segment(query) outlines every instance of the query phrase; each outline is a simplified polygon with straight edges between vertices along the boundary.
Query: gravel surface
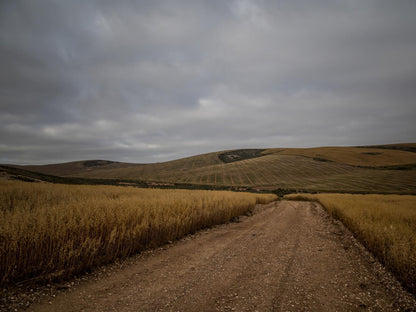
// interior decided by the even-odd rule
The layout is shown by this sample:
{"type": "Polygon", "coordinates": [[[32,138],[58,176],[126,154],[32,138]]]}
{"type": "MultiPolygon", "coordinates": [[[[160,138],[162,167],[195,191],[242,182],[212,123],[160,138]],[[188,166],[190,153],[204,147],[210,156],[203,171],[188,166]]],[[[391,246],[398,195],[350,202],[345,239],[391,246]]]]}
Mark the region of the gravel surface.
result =
{"type": "Polygon", "coordinates": [[[258,205],[252,217],[242,217],[236,222],[214,227],[160,248],[96,270],[92,273],[63,284],[55,284],[39,287],[27,284],[3,291],[0,306],[1,311],[124,311],[369,311],[416,311],[415,297],[403,290],[399,283],[378,263],[341,223],[330,218],[318,204],[306,202],[281,201],[265,205],[258,205]]]}

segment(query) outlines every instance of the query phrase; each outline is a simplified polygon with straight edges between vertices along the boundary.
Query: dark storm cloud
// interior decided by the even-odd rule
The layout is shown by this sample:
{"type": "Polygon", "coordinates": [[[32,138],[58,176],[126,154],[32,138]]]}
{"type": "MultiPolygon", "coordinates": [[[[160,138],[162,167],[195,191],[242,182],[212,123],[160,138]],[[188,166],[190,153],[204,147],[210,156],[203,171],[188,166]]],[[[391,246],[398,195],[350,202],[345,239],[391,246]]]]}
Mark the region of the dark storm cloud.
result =
{"type": "Polygon", "coordinates": [[[43,163],[96,158],[136,162],[160,161],[203,152],[240,147],[265,147],[374,144],[395,142],[416,141],[416,58],[416,20],[416,1],[386,1],[257,1],[244,0],[226,1],[9,1],[0,2],[0,163],[43,163]]]}

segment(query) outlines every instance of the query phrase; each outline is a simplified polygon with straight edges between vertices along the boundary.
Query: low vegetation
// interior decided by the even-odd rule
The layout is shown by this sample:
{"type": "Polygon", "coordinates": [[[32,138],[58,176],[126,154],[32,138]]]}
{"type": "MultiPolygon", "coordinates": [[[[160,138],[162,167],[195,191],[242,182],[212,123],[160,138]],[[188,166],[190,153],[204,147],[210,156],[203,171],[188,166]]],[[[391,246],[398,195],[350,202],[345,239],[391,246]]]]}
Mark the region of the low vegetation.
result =
{"type": "Polygon", "coordinates": [[[222,162],[227,163],[248,159],[260,157],[265,155],[262,154],[264,150],[262,149],[241,149],[239,150],[234,150],[221,153],[218,154],[218,157],[222,162]]]}
{"type": "MultiPolygon", "coordinates": [[[[269,150],[269,152],[274,151],[284,155],[295,155],[322,159],[352,166],[369,167],[374,168],[384,166],[390,166],[412,164],[416,163],[416,153],[413,153],[408,150],[401,149],[397,149],[365,147],[319,147],[317,148],[301,148],[279,149],[275,149],[269,150]]],[[[411,146],[408,147],[410,150],[411,146]]]]}
{"type": "Polygon", "coordinates": [[[278,188],[283,189],[304,190],[308,192],[353,193],[416,194],[416,153],[412,152],[416,147],[415,143],[400,144],[372,147],[330,147],[308,148],[252,149],[233,150],[199,155],[166,162],[150,164],[134,164],[95,160],[40,166],[17,166],[17,168],[71,179],[60,181],[56,176],[53,182],[64,183],[106,184],[129,183],[142,186],[158,184],[169,184],[179,188],[200,188],[252,189],[273,190],[278,188]]]}
{"type": "Polygon", "coordinates": [[[29,279],[50,279],[67,277],[121,257],[127,256],[158,245],[174,240],[203,228],[228,221],[235,217],[252,211],[256,203],[267,203],[276,199],[276,195],[266,194],[239,193],[223,191],[202,191],[145,189],[130,187],[100,186],[59,185],[43,183],[31,183],[16,181],[0,181],[0,284],[6,284],[29,279]]]}
{"type": "Polygon", "coordinates": [[[61,184],[93,185],[117,185],[129,183],[135,186],[144,187],[149,187],[149,184],[146,182],[138,180],[118,179],[100,179],[88,178],[68,177],[56,176],[23,169],[12,166],[0,165],[0,176],[5,177],[4,181],[5,180],[17,180],[29,182],[45,182],[61,184]]]}
{"type": "Polygon", "coordinates": [[[169,163],[153,164],[112,169],[96,169],[72,175],[71,179],[80,178],[93,178],[97,180],[113,180],[118,179],[134,181],[134,180],[161,183],[161,182],[181,185],[195,185],[196,189],[204,185],[208,186],[232,188],[259,188],[271,190],[276,188],[326,192],[351,192],[416,194],[416,168],[408,168],[408,170],[397,170],[361,168],[328,161],[316,160],[310,157],[273,153],[260,157],[242,160],[229,163],[222,163],[218,158],[218,163],[207,163],[213,158],[212,154],[206,155],[208,159],[194,157],[169,163]]]}
{"type": "Polygon", "coordinates": [[[370,148],[385,149],[389,149],[406,151],[416,153],[416,143],[402,143],[400,144],[379,145],[367,146],[362,146],[362,148],[370,148]]]}
{"type": "Polygon", "coordinates": [[[174,184],[180,187],[194,185],[196,189],[204,186],[221,187],[237,189],[242,188],[253,188],[271,190],[279,188],[284,189],[305,190],[309,192],[370,193],[416,194],[416,153],[410,151],[416,148],[416,144],[407,143],[380,148],[370,147],[341,147],[266,149],[246,149],[212,153],[194,156],[167,162],[148,164],[139,164],[117,163],[102,161],[86,161],[40,166],[20,166],[19,168],[73,179],[120,180],[143,181],[148,184],[157,183],[174,184]]]}
{"type": "Polygon", "coordinates": [[[361,195],[339,194],[294,194],[285,196],[286,199],[299,200],[317,201],[334,217],[341,220],[368,249],[397,276],[408,289],[416,294],[416,196],[384,195],[361,195]]]}

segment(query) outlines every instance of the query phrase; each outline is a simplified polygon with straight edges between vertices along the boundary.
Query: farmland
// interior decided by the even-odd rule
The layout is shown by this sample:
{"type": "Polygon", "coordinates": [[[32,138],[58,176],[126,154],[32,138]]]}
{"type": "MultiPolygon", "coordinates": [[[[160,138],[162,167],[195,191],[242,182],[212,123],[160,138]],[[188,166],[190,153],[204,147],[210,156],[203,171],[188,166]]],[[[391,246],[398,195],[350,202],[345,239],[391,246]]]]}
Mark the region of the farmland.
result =
{"type": "Polygon", "coordinates": [[[286,195],[286,199],[299,200],[318,201],[327,210],[329,214],[336,218],[341,220],[370,251],[375,255],[412,291],[416,292],[416,213],[416,196],[382,195],[318,194],[314,195],[308,194],[286,195]]]}
{"type": "Polygon", "coordinates": [[[42,183],[31,183],[11,181],[0,181],[0,269],[1,283],[6,284],[30,278],[42,278],[46,279],[65,278],[98,265],[109,262],[176,239],[203,228],[228,221],[237,216],[249,213],[257,203],[266,203],[276,199],[274,195],[263,195],[215,191],[163,190],[108,186],[90,186],[58,185],[42,183]]]}
{"type": "Polygon", "coordinates": [[[279,148],[259,150],[235,150],[199,155],[162,163],[146,164],[134,164],[111,162],[94,163],[82,162],[41,166],[20,166],[25,169],[65,177],[107,179],[127,179],[153,182],[158,183],[186,183],[196,185],[205,185],[240,188],[248,187],[272,190],[278,188],[312,191],[341,192],[389,193],[416,194],[416,161],[415,144],[400,144],[372,147],[331,147],[296,149],[287,149],[279,148]]]}
{"type": "MultiPolygon", "coordinates": [[[[0,181],[0,284],[5,287],[26,281],[44,284],[54,280],[64,281],[89,269],[165,244],[207,227],[232,220],[237,216],[252,213],[256,203],[267,203],[276,199],[274,195],[224,191],[180,190],[173,188],[221,188],[238,190],[271,191],[281,188],[282,193],[298,191],[317,192],[322,194],[293,194],[285,198],[296,200],[319,201],[329,214],[343,222],[354,234],[410,291],[415,292],[416,260],[413,253],[416,248],[415,215],[416,196],[391,194],[416,194],[416,144],[400,144],[391,146],[355,147],[290,148],[230,150],[198,155],[161,163],[138,164],[99,160],[90,160],[40,166],[0,166],[0,170],[4,181],[0,181]],[[384,193],[390,195],[366,195],[336,194],[341,193],[384,193]],[[39,183],[16,182],[9,179],[26,180],[39,183]],[[117,186],[86,184],[113,184],[117,186]]],[[[270,264],[280,259],[286,265],[272,265],[269,270],[288,267],[295,263],[306,271],[304,283],[292,287],[298,288],[311,283],[308,278],[313,271],[316,284],[324,279],[330,290],[334,282],[330,276],[326,279],[320,269],[324,263],[324,273],[332,264],[333,276],[354,273],[345,280],[335,281],[343,293],[360,293],[368,282],[364,279],[361,284],[349,287],[362,274],[343,267],[356,268],[361,258],[356,251],[347,251],[340,243],[346,236],[333,235],[336,224],[315,204],[283,201],[270,204],[268,208],[241,227],[242,233],[227,230],[230,225],[222,228],[220,236],[208,240],[208,254],[216,257],[192,261],[206,263],[199,270],[217,271],[218,253],[224,259],[223,266],[231,269],[227,274],[235,279],[256,268],[259,253],[265,263],[270,264]],[[264,244],[277,242],[282,249],[269,259],[269,247],[264,244]],[[234,243],[223,244],[223,239],[233,239],[233,234],[241,249],[228,250],[234,243]],[[294,252],[287,258],[287,246],[294,246],[294,252]],[[326,227],[332,222],[335,227],[329,231],[326,227]],[[254,232],[250,222],[258,223],[254,232]],[[250,257],[245,253],[254,248],[250,257]],[[235,271],[236,267],[244,270],[239,273],[235,271]],[[326,246],[328,238],[333,242],[326,246]],[[263,224],[268,224],[266,232],[263,224]]],[[[369,275],[373,299],[384,289],[375,276],[369,275]]],[[[176,271],[192,252],[179,255],[171,271],[176,271]]],[[[204,256],[206,251],[201,243],[195,242],[189,250],[201,249],[204,256]]],[[[135,283],[140,285],[147,272],[137,276],[135,283]]],[[[191,261],[183,270],[195,267],[191,261]]],[[[233,280],[236,287],[245,284],[233,280]]],[[[213,290],[216,286],[217,278],[213,278],[213,290]]],[[[286,270],[275,274],[286,276],[286,270]]],[[[290,274],[298,274],[297,268],[290,274]]],[[[321,296],[327,298],[326,290],[321,296]]],[[[177,283],[183,282],[180,275],[177,283]]],[[[190,285],[197,283],[192,278],[190,285]]]]}

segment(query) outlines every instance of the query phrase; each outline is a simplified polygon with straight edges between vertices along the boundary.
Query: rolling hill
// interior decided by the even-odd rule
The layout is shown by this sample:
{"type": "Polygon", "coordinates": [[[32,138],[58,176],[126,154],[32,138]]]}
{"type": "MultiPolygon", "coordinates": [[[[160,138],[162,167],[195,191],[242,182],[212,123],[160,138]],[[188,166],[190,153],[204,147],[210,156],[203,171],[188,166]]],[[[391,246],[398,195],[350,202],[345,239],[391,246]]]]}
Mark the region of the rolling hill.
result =
{"type": "Polygon", "coordinates": [[[105,179],[122,179],[146,181],[152,183],[173,183],[240,188],[275,189],[279,188],[312,191],[390,193],[416,193],[416,143],[358,147],[283,148],[261,149],[247,149],[223,151],[199,155],[166,162],[150,164],[136,164],[97,160],[92,160],[41,166],[14,166],[25,170],[63,177],[105,179]]]}

